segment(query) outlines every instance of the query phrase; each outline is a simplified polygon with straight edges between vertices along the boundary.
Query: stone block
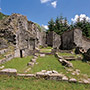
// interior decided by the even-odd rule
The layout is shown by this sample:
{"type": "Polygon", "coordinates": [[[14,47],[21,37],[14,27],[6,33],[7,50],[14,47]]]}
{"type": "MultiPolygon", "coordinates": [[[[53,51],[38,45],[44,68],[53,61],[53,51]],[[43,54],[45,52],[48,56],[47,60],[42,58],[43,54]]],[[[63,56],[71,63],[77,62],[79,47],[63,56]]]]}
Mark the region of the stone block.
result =
{"type": "Polygon", "coordinates": [[[4,74],[11,75],[16,75],[17,74],[17,70],[16,69],[12,69],[8,68],[6,69],[4,69],[0,71],[0,74],[4,74]]]}
{"type": "Polygon", "coordinates": [[[40,57],[45,57],[45,54],[40,54],[40,57]]]}
{"type": "Polygon", "coordinates": [[[36,59],[31,59],[31,62],[35,63],[36,61],[36,59]]]}
{"type": "Polygon", "coordinates": [[[26,65],[29,66],[34,66],[34,63],[32,62],[30,62],[26,65]]]}
{"type": "Polygon", "coordinates": [[[17,74],[17,76],[24,77],[35,77],[35,75],[33,74],[17,74]]]}
{"type": "Polygon", "coordinates": [[[62,81],[68,81],[68,79],[65,75],[62,79],[62,81]]]}
{"type": "Polygon", "coordinates": [[[70,80],[69,78],[69,82],[74,83],[78,82],[77,81],[75,78],[71,78],[70,80]]]}

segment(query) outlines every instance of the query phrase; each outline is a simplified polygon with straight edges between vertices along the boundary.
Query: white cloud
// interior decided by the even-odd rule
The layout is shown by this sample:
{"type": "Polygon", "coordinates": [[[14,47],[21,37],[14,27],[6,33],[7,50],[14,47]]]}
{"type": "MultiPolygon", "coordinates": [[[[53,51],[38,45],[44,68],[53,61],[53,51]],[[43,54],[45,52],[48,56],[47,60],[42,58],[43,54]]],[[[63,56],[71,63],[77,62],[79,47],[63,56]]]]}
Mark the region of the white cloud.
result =
{"type": "Polygon", "coordinates": [[[53,1],[52,3],[51,1],[51,4],[55,9],[57,5],[57,1],[53,1]]]}
{"type": "Polygon", "coordinates": [[[42,4],[43,3],[46,3],[52,0],[40,0],[42,4]]]}
{"type": "Polygon", "coordinates": [[[75,17],[71,19],[74,23],[77,22],[78,18],[80,18],[80,21],[83,21],[84,18],[86,18],[86,21],[89,22],[90,22],[90,18],[84,14],[80,14],[80,17],[79,15],[75,15],[75,17]]]}
{"type": "Polygon", "coordinates": [[[47,25],[42,25],[42,27],[44,27],[47,31],[49,29],[47,25]]]}

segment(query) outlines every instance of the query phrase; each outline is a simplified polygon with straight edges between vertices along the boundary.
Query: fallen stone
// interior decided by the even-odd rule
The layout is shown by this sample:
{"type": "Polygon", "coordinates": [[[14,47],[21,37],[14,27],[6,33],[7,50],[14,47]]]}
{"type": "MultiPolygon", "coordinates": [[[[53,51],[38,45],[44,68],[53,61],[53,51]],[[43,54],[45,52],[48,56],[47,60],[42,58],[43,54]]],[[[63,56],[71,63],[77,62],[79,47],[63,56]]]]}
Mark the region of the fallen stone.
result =
{"type": "Polygon", "coordinates": [[[3,69],[4,67],[5,66],[1,66],[0,69],[3,69]]]}
{"type": "Polygon", "coordinates": [[[32,62],[30,62],[26,65],[29,66],[34,66],[34,63],[32,62]]]}
{"type": "Polygon", "coordinates": [[[45,57],[45,54],[40,54],[40,57],[45,57]]]}
{"type": "Polygon", "coordinates": [[[70,68],[65,68],[68,72],[72,72],[74,70],[70,68]]]}
{"type": "Polygon", "coordinates": [[[35,63],[36,61],[36,59],[30,59],[32,60],[30,61],[35,63]]]}
{"type": "Polygon", "coordinates": [[[37,53],[36,52],[34,56],[37,56],[38,58],[39,54],[37,53]]]}
{"type": "Polygon", "coordinates": [[[72,78],[68,81],[71,82],[76,83],[78,81],[74,78],[72,78]]]}
{"type": "Polygon", "coordinates": [[[36,75],[36,77],[40,78],[44,78],[46,75],[45,74],[41,72],[37,72],[36,75]]]}
{"type": "Polygon", "coordinates": [[[12,69],[8,68],[9,69],[4,69],[0,71],[0,74],[17,74],[17,70],[16,69],[12,69]]]}
{"type": "Polygon", "coordinates": [[[49,74],[51,75],[47,75],[49,76],[48,79],[53,80],[62,80],[62,77],[65,75],[61,74],[49,74]]]}
{"type": "Polygon", "coordinates": [[[39,57],[35,56],[32,58],[36,59],[39,57]]]}
{"type": "Polygon", "coordinates": [[[68,81],[68,79],[65,75],[62,79],[62,81],[68,81]]]}
{"type": "Polygon", "coordinates": [[[78,83],[83,84],[83,81],[78,81],[78,83]]]}
{"type": "Polygon", "coordinates": [[[17,74],[17,76],[24,77],[35,77],[35,75],[33,74],[17,74]]]}
{"type": "Polygon", "coordinates": [[[62,56],[58,56],[59,59],[63,59],[63,57],[62,56]]]}
{"type": "Polygon", "coordinates": [[[75,75],[77,74],[74,72],[70,74],[75,75]]]}
{"type": "Polygon", "coordinates": [[[52,71],[47,71],[45,74],[47,75],[52,74],[52,71]]]}
{"type": "Polygon", "coordinates": [[[64,59],[59,59],[59,60],[62,64],[63,65],[67,67],[73,67],[73,64],[68,61],[64,59]]]}
{"type": "Polygon", "coordinates": [[[44,73],[48,72],[45,70],[40,71],[43,73],[44,73]]]}
{"type": "Polygon", "coordinates": [[[58,72],[54,70],[53,69],[52,73],[58,74],[58,72]]]}
{"type": "Polygon", "coordinates": [[[82,80],[84,84],[90,84],[90,82],[88,80],[84,79],[82,80]]]}

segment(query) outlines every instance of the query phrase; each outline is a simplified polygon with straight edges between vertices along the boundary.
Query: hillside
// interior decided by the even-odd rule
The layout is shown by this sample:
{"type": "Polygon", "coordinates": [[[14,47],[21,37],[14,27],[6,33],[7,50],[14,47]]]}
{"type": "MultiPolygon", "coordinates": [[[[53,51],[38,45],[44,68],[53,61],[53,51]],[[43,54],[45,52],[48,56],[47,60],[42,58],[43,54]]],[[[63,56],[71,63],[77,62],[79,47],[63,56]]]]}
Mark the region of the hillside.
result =
{"type": "Polygon", "coordinates": [[[5,18],[9,16],[7,15],[6,15],[0,12],[0,20],[4,19],[5,18]]]}

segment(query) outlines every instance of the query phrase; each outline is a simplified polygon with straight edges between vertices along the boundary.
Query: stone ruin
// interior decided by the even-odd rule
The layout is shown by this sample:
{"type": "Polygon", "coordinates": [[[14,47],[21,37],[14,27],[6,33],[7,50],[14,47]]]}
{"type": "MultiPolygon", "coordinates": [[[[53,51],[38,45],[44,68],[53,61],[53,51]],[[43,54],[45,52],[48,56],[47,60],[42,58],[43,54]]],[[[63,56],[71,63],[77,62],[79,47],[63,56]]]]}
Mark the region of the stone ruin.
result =
{"type": "Polygon", "coordinates": [[[52,32],[48,32],[46,39],[47,46],[50,46],[54,48],[55,49],[59,49],[61,44],[61,40],[60,35],[56,34],[53,30],[52,32]]]}
{"type": "Polygon", "coordinates": [[[84,36],[82,35],[82,31],[79,29],[75,29],[73,30],[69,30],[63,33],[61,37],[61,41],[60,44],[61,42],[61,47],[60,48],[64,50],[69,50],[79,47],[85,50],[86,52],[90,47],[90,39],[88,39],[84,36]]]}
{"type": "Polygon", "coordinates": [[[63,33],[61,36],[56,34],[56,33],[52,31],[52,32],[45,33],[47,32],[44,31],[40,31],[40,30],[36,24],[31,21],[28,21],[26,17],[27,16],[25,16],[18,14],[12,14],[12,15],[8,17],[4,20],[1,20],[0,23],[0,49],[4,49],[8,47],[10,45],[12,45],[14,48],[14,57],[22,57],[27,56],[31,54],[35,54],[34,53],[39,51],[39,46],[44,46],[42,47],[50,46],[54,48],[55,49],[70,50],[78,47],[82,48],[85,52],[90,48],[90,39],[88,39],[82,35],[82,31],[79,29],[69,30],[63,33]]]}
{"type": "Polygon", "coordinates": [[[18,14],[13,14],[7,18],[3,21],[0,21],[1,25],[0,23],[0,47],[1,49],[6,48],[7,48],[10,43],[11,46],[12,44],[15,49],[15,55],[13,56],[17,57],[21,57],[29,55],[34,53],[36,49],[37,50],[40,44],[41,45],[45,46],[45,37],[46,33],[45,32],[41,32],[38,28],[35,23],[32,22],[27,20],[26,16],[25,16],[18,14]],[[3,41],[2,39],[3,37],[3,41]]]}

